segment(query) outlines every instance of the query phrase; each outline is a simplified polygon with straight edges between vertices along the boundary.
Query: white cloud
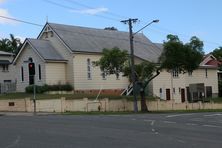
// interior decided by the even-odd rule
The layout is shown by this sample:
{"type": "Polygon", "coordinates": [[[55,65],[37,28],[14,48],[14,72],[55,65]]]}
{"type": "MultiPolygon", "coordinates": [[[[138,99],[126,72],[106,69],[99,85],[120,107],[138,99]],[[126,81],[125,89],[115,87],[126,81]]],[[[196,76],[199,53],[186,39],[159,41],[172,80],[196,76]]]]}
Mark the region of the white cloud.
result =
{"type": "Polygon", "coordinates": [[[98,8],[89,9],[77,10],[72,10],[71,12],[79,13],[84,14],[95,15],[99,13],[107,12],[108,10],[109,9],[104,7],[100,7],[98,8]]]}
{"type": "Polygon", "coordinates": [[[2,3],[6,0],[0,0],[0,3],[2,3]]]}
{"type": "Polygon", "coordinates": [[[16,36],[14,37],[20,39],[21,43],[23,43],[24,42],[26,38],[24,37],[18,36],[16,36]]]}
{"type": "MultiPolygon", "coordinates": [[[[4,16],[2,17],[0,17],[0,24],[15,24],[15,22],[9,19],[3,18],[4,17],[11,17],[8,11],[9,10],[3,9],[0,8],[0,16],[4,16]]],[[[3,0],[0,0],[1,1],[3,0]]]]}

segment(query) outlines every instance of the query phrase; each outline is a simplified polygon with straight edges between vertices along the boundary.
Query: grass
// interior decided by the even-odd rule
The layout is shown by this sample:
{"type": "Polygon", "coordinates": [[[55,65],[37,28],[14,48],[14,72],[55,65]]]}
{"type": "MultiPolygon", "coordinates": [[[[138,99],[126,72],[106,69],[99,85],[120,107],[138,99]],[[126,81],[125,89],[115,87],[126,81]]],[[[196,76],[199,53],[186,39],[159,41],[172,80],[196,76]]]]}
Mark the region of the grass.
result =
{"type": "Polygon", "coordinates": [[[202,109],[200,110],[171,110],[161,111],[157,111],[141,112],[136,112],[138,113],[128,111],[114,112],[100,112],[96,111],[88,112],[66,112],[61,114],[66,115],[121,115],[138,114],[156,114],[173,113],[197,113],[218,112],[222,112],[222,109],[202,109]]]}
{"type": "Polygon", "coordinates": [[[217,103],[222,103],[222,97],[217,97],[215,98],[210,98],[209,100],[214,102],[217,103]]]}

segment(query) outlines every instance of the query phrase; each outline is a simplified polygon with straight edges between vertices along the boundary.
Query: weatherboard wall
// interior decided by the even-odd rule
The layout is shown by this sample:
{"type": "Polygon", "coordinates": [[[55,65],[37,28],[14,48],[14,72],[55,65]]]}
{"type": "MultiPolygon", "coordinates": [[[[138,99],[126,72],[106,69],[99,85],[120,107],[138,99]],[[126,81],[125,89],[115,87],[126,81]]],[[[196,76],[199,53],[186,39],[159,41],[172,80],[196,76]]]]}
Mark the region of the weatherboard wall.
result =
{"type": "Polygon", "coordinates": [[[29,78],[28,67],[28,63],[24,61],[28,61],[29,58],[32,58],[34,63],[35,63],[35,69],[36,73],[35,78],[35,82],[37,85],[41,85],[45,84],[45,77],[46,79],[45,70],[45,66],[44,62],[34,50],[35,49],[32,49],[30,45],[27,44],[24,48],[23,52],[20,55],[20,56],[17,61],[15,67],[15,72],[17,83],[17,87],[16,85],[17,91],[18,92],[24,92],[26,87],[29,86],[29,78]],[[39,78],[38,65],[41,65],[41,80],[37,79],[39,78]],[[22,67],[23,67],[24,81],[22,81],[21,68],[22,67]]]}
{"type": "Polygon", "coordinates": [[[102,72],[99,67],[95,66],[93,66],[92,62],[94,61],[98,61],[101,57],[101,55],[97,54],[76,54],[74,58],[73,57],[74,69],[74,86],[76,90],[91,90],[110,89],[124,89],[129,85],[129,81],[127,77],[123,77],[121,73],[119,77],[118,79],[115,75],[109,75],[104,79],[103,80],[102,73],[102,72]],[[90,59],[90,64],[91,62],[90,68],[91,74],[91,78],[88,78],[87,73],[88,73],[87,64],[87,59],[90,59]]]}

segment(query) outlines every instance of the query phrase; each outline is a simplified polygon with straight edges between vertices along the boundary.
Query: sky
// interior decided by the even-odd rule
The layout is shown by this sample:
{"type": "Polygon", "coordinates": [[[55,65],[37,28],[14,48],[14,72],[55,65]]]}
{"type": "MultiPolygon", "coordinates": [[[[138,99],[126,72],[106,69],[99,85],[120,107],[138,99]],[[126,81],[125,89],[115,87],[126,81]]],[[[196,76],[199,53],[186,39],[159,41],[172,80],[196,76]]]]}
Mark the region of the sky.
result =
{"type": "Polygon", "coordinates": [[[66,24],[71,25],[103,29],[106,27],[114,27],[121,31],[129,31],[128,25],[120,22],[122,20],[138,18],[136,19],[140,20],[133,24],[133,31],[136,32],[153,20],[158,19],[159,23],[153,23],[141,31],[145,36],[155,43],[163,43],[166,39],[166,35],[171,34],[178,35],[181,41],[185,43],[189,41],[192,36],[196,36],[204,42],[204,50],[207,54],[222,45],[222,37],[221,39],[222,32],[222,21],[221,17],[222,13],[222,0],[0,0],[0,38],[9,38],[9,33],[23,40],[26,38],[36,38],[47,21],[53,23],[66,24]],[[12,18],[21,21],[14,21],[10,19],[1,18],[3,17],[12,18]]]}

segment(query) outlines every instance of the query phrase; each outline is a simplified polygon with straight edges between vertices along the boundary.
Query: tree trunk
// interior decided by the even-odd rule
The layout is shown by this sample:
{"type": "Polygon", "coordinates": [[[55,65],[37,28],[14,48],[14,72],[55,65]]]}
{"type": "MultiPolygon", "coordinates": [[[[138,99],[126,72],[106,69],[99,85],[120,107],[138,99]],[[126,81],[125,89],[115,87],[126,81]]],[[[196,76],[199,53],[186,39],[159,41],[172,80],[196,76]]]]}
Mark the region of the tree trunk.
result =
{"type": "Polygon", "coordinates": [[[140,91],[141,101],[141,111],[144,112],[148,112],[148,109],[146,104],[145,93],[144,89],[140,91]]]}

